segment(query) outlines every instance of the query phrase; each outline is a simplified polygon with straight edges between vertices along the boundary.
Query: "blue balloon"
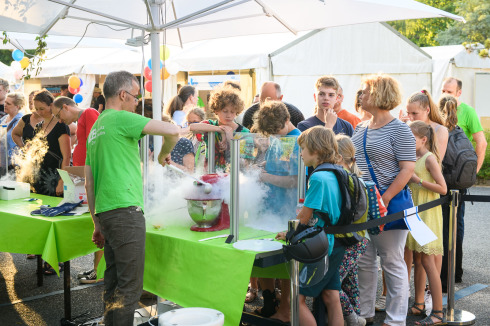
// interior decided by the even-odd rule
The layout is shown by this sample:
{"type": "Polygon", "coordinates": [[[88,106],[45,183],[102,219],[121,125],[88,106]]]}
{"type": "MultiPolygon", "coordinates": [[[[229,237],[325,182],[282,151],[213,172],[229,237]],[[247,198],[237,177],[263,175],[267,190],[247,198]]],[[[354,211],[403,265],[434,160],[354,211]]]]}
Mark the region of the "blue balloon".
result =
{"type": "Polygon", "coordinates": [[[79,77],[80,81],[80,86],[78,87],[82,87],[83,85],[83,80],[80,78],[79,77]]]}
{"type": "Polygon", "coordinates": [[[12,58],[16,61],[21,61],[24,57],[24,53],[20,50],[17,49],[12,52],[12,58]]]}
{"type": "MultiPolygon", "coordinates": [[[[150,58],[148,61],[148,67],[151,69],[152,68],[151,63],[152,65],[152,61],[150,58]]],[[[160,69],[164,68],[163,67],[163,63],[160,59],[160,69]]]]}
{"type": "Polygon", "coordinates": [[[73,99],[76,104],[77,102],[77,104],[82,102],[83,100],[83,96],[81,94],[78,94],[74,95],[73,99]]]}
{"type": "Polygon", "coordinates": [[[236,74],[232,71],[229,71],[229,73],[228,71],[226,75],[234,75],[236,74]]]}

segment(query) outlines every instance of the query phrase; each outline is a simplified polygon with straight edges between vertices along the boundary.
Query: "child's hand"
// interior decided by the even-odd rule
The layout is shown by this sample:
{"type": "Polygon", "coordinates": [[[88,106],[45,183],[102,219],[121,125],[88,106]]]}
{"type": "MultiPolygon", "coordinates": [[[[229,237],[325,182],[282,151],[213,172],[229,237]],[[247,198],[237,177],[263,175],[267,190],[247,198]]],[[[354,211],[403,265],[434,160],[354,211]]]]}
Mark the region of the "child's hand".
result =
{"type": "Polygon", "coordinates": [[[406,123],[411,120],[410,119],[407,113],[406,115],[404,110],[400,110],[399,113],[399,120],[401,120],[401,121],[406,123]]]}
{"type": "Polygon", "coordinates": [[[276,235],[275,239],[278,240],[286,240],[286,236],[287,232],[280,232],[276,235]]]}
{"type": "Polygon", "coordinates": [[[337,121],[337,115],[333,109],[327,109],[324,114],[325,126],[325,127],[329,128],[333,128],[333,127],[337,121]]]}
{"type": "Polygon", "coordinates": [[[420,178],[414,173],[409,181],[410,182],[414,183],[418,183],[420,180],[420,178]]]}

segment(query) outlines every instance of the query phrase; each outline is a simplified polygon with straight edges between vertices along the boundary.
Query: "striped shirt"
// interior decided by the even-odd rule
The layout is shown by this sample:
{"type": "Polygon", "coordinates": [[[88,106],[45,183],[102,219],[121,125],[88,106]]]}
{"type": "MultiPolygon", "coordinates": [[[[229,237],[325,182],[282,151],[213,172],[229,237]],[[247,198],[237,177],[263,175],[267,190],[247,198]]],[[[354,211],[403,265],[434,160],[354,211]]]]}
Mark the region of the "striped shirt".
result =
{"type": "MultiPolygon", "coordinates": [[[[380,129],[368,129],[366,144],[366,151],[381,189],[385,189],[390,186],[400,171],[399,161],[416,161],[415,139],[408,125],[397,119],[394,119],[380,129]]],[[[363,179],[373,181],[366,163],[363,146],[364,133],[370,121],[366,121],[358,124],[353,135],[352,140],[356,149],[356,162],[363,174],[363,179]]]]}

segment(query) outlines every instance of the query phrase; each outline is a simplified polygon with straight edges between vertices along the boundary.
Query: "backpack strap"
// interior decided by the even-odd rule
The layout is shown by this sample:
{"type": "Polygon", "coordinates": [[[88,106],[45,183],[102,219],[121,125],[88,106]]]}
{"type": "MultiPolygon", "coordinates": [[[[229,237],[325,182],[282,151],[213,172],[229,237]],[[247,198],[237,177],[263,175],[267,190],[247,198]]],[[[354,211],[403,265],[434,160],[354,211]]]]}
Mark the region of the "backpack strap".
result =
{"type": "Polygon", "coordinates": [[[368,124],[365,129],[364,135],[363,138],[363,149],[366,162],[372,179],[375,183],[379,190],[380,189],[381,189],[378,182],[376,177],[372,166],[367,153],[366,148],[367,136],[368,128],[368,124]]]}

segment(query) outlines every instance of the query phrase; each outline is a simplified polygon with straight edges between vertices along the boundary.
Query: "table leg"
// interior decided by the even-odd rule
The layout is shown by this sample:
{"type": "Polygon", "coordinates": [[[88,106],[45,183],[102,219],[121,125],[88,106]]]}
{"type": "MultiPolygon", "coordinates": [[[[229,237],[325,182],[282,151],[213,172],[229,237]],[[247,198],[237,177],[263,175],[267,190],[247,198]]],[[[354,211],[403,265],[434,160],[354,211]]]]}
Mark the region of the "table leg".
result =
{"type": "Polygon", "coordinates": [[[64,303],[65,315],[65,319],[70,320],[71,320],[71,280],[70,265],[70,261],[65,261],[64,264],[64,303]]]}
{"type": "Polygon", "coordinates": [[[43,284],[43,273],[42,260],[41,255],[36,255],[37,263],[37,284],[38,286],[42,286],[43,284]]]}

